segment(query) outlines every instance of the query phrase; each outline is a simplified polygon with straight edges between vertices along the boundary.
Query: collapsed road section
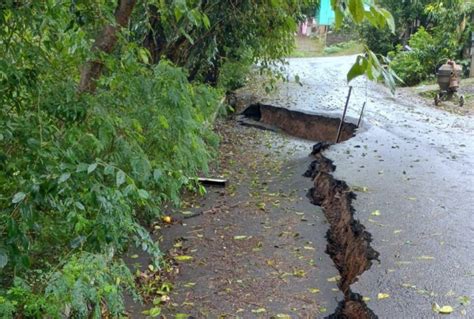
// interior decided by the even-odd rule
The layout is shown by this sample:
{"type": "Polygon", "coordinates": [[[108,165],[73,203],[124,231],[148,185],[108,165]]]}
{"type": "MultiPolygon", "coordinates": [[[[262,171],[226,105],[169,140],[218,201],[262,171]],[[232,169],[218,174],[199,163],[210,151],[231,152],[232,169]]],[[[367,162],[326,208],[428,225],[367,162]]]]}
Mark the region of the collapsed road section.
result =
{"type": "MultiPolygon", "coordinates": [[[[274,106],[257,103],[249,106],[242,113],[243,117],[240,119],[240,123],[244,125],[258,127],[278,131],[280,130],[290,135],[301,138],[316,141],[335,142],[340,122],[339,118],[316,114],[307,113],[274,106]]],[[[340,141],[345,141],[353,137],[354,133],[357,128],[355,124],[348,122],[344,122],[341,130],[340,141]]]]}

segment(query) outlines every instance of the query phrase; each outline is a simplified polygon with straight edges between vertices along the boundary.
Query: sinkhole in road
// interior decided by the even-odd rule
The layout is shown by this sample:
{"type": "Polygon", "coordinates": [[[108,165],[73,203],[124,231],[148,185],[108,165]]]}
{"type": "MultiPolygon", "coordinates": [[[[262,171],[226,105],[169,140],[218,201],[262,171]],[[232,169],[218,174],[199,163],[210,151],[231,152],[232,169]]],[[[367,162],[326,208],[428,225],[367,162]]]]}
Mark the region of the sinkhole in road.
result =
{"type": "MultiPolygon", "coordinates": [[[[334,313],[326,318],[333,319],[374,319],[378,318],[364,301],[362,296],[351,291],[351,285],[357,281],[359,276],[371,267],[373,260],[378,260],[379,253],[371,247],[372,236],[359,221],[354,218],[355,211],[351,202],[357,197],[345,182],[334,178],[333,173],[336,168],[332,161],[323,155],[324,150],[330,147],[336,139],[337,131],[340,124],[340,119],[326,116],[311,114],[263,104],[252,104],[242,112],[241,124],[277,131],[281,130],[289,135],[319,142],[314,145],[311,155],[314,159],[303,176],[312,178],[313,186],[308,192],[308,197],[313,204],[322,207],[329,226],[326,236],[327,242],[326,252],[332,260],[340,275],[338,286],[344,296],[334,313]]],[[[355,136],[357,125],[345,121],[341,130],[340,143],[355,136]]]]}
{"type": "MultiPolygon", "coordinates": [[[[275,106],[257,103],[249,106],[242,113],[243,116],[240,121],[242,125],[254,126],[277,131],[280,130],[290,135],[297,137],[314,141],[327,142],[335,142],[338,129],[341,120],[338,118],[315,114],[308,113],[275,106]]],[[[357,128],[355,124],[348,122],[344,122],[341,133],[340,142],[345,141],[354,136],[357,128]]]]}

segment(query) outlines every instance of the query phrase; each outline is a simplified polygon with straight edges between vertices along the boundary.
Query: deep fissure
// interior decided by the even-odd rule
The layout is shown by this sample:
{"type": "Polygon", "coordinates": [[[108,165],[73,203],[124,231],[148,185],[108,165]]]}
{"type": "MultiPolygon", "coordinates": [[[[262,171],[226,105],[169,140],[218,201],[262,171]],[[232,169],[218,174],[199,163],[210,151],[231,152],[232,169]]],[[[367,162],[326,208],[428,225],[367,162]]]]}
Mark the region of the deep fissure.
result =
{"type": "Polygon", "coordinates": [[[332,259],[340,275],[338,286],[344,295],[344,299],[339,304],[334,313],[326,318],[333,319],[373,319],[378,318],[368,307],[361,295],[353,292],[350,286],[357,281],[359,276],[370,268],[373,260],[378,260],[379,253],[370,246],[372,239],[371,235],[359,221],[354,218],[355,211],[351,202],[357,197],[345,182],[334,178],[332,174],[336,168],[332,161],[321,154],[332,144],[326,143],[316,143],[311,154],[315,158],[303,176],[312,178],[314,185],[308,192],[308,196],[313,204],[322,207],[329,224],[329,228],[326,237],[328,242],[326,252],[332,259]]]}
{"type": "MultiPolygon", "coordinates": [[[[310,164],[303,176],[311,178],[314,184],[308,192],[308,197],[313,205],[321,206],[329,224],[329,228],[326,235],[327,243],[326,253],[329,255],[340,275],[338,286],[345,297],[332,314],[326,318],[333,319],[374,319],[378,318],[367,305],[360,294],[354,293],[351,289],[351,285],[357,281],[360,275],[372,267],[373,260],[378,260],[379,253],[370,246],[372,239],[371,235],[359,221],[354,218],[355,211],[351,202],[357,197],[345,182],[334,178],[332,174],[337,168],[331,160],[323,155],[323,151],[329,148],[334,142],[341,119],[317,114],[312,114],[258,103],[249,106],[242,113],[240,124],[278,131],[282,131],[296,137],[317,141],[313,146],[311,154],[314,159],[310,164]]],[[[354,136],[357,127],[354,123],[344,122],[342,128],[340,141],[346,141],[354,136]]]]}

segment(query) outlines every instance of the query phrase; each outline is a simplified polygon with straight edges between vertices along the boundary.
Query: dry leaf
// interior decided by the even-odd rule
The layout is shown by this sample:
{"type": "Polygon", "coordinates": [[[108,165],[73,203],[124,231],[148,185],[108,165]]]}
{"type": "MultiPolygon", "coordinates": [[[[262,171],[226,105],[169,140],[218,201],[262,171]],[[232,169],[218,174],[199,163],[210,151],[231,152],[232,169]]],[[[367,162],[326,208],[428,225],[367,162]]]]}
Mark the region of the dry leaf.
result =
{"type": "Polygon", "coordinates": [[[386,293],[378,293],[377,298],[379,300],[385,299],[390,297],[390,295],[386,293]]]}
{"type": "Polygon", "coordinates": [[[184,255],[180,255],[182,256],[178,256],[174,257],[175,260],[183,262],[189,261],[193,259],[193,257],[192,256],[184,255]]]}
{"type": "Polygon", "coordinates": [[[371,215],[376,216],[380,216],[381,214],[379,210],[376,210],[372,212],[371,215]]]}

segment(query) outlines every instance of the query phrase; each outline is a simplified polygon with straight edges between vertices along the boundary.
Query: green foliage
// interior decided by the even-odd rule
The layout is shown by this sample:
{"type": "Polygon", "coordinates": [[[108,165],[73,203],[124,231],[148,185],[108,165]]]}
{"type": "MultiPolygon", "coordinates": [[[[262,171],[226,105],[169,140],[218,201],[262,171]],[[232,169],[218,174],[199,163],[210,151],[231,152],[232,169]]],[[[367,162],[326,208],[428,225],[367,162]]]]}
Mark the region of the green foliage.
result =
{"type": "Polygon", "coordinates": [[[438,1],[431,1],[433,2],[425,6],[425,11],[433,22],[429,29],[422,27],[414,34],[411,37],[408,43],[412,51],[405,53],[399,45],[395,52],[389,53],[393,60],[391,64],[392,68],[400,75],[406,85],[414,85],[434,75],[438,66],[447,59],[453,59],[459,62],[462,60],[462,52],[469,42],[469,37],[471,26],[467,24],[468,13],[473,11],[473,7],[460,1],[453,1],[448,4],[438,1]]]}
{"type": "Polygon", "coordinates": [[[398,39],[396,35],[386,28],[382,29],[374,27],[368,23],[363,23],[359,28],[359,32],[362,38],[369,49],[378,54],[381,54],[385,56],[391,51],[395,50],[398,39]]]}
{"type": "Polygon", "coordinates": [[[47,281],[44,291],[36,292],[33,288],[34,284],[19,277],[14,278],[13,286],[8,290],[6,297],[0,297],[0,314],[4,314],[3,318],[11,317],[14,311],[30,318],[37,318],[45,316],[53,318],[67,317],[80,318],[90,317],[101,318],[101,314],[105,311],[116,317],[124,312],[123,293],[127,288],[133,296],[135,290],[131,290],[134,286],[133,278],[128,268],[121,262],[113,262],[111,255],[91,254],[83,252],[76,255],[72,255],[61,269],[50,273],[40,274],[36,279],[47,281]]]}
{"type": "MultiPolygon", "coordinates": [[[[256,62],[267,72],[273,70],[277,61],[291,52],[298,17],[314,0],[257,2],[246,0],[238,1],[235,6],[223,6],[221,1],[197,1],[171,0],[139,2],[129,25],[117,33],[118,44],[110,55],[91,49],[95,37],[105,25],[113,25],[116,1],[87,0],[73,1],[7,1],[0,3],[0,148],[0,270],[0,316],[98,318],[103,311],[116,318],[123,312],[122,293],[134,287],[133,279],[119,257],[132,243],[149,253],[157,267],[160,261],[160,251],[144,225],[158,217],[164,203],[179,203],[182,188],[194,189],[197,185],[195,177],[206,170],[218,140],[211,128],[222,93],[242,85],[248,68],[256,62]],[[80,94],[77,89],[81,66],[92,60],[101,61],[104,69],[95,94],[80,94]],[[217,84],[217,89],[202,83],[217,84]]],[[[355,2],[346,12],[355,20],[360,22],[361,16],[378,25],[391,24],[385,11],[376,7],[369,13],[362,12],[355,2]]],[[[367,65],[381,67],[369,54],[367,65]]]]}
{"type": "Polygon", "coordinates": [[[403,51],[401,46],[398,47],[396,53],[390,53],[393,57],[391,64],[392,67],[400,77],[405,85],[413,85],[418,83],[435,73],[437,64],[439,63],[443,53],[438,51],[438,46],[435,39],[423,28],[420,28],[411,38],[408,43],[412,51],[403,51]]]}
{"type": "Polygon", "coordinates": [[[373,27],[381,28],[388,27],[393,33],[395,29],[394,20],[390,12],[371,1],[367,3],[363,0],[331,0],[332,7],[335,11],[336,28],[342,26],[345,17],[348,18],[356,24],[360,24],[367,20],[373,27]],[[367,9],[364,7],[367,6],[367,9]]]}
{"type": "Polygon", "coordinates": [[[143,12],[150,16],[151,31],[147,28],[140,15],[141,22],[137,20],[138,27],[135,35],[140,41],[144,40],[146,46],[152,54],[155,63],[164,57],[176,64],[185,68],[189,71],[190,79],[215,84],[219,81],[221,86],[226,81],[232,88],[237,83],[230,83],[226,78],[232,73],[241,78],[237,69],[239,62],[245,71],[249,64],[257,63],[262,68],[273,69],[275,62],[290,54],[294,45],[294,33],[297,28],[297,22],[301,17],[301,12],[315,5],[315,0],[306,0],[286,1],[278,0],[257,2],[249,0],[240,0],[231,5],[226,5],[217,0],[210,1],[164,1],[153,6],[142,8],[143,12]],[[180,3],[180,7],[183,12],[200,12],[210,23],[194,23],[195,19],[183,13],[181,18],[177,19],[173,7],[168,3],[175,4],[180,3]],[[228,74],[219,79],[221,71],[228,74]]]}
{"type": "MultiPolygon", "coordinates": [[[[356,25],[360,25],[366,22],[372,26],[378,29],[388,28],[391,32],[395,32],[395,25],[393,17],[387,10],[378,6],[373,2],[366,3],[364,0],[350,0],[346,1],[340,0],[331,0],[332,7],[335,11],[335,20],[336,28],[341,28],[346,19],[356,25]]],[[[394,93],[395,87],[395,81],[397,77],[388,64],[388,60],[382,56],[379,58],[366,46],[365,46],[363,55],[359,55],[356,62],[347,75],[348,82],[359,76],[366,75],[369,80],[378,81],[383,81],[394,93]]]]}
{"type": "Polygon", "coordinates": [[[209,121],[213,118],[221,95],[220,91],[198,83],[192,85],[188,80],[188,72],[164,60],[152,67],[146,65],[147,52],[136,43],[127,40],[127,32],[119,34],[121,46],[114,55],[102,56],[107,72],[100,80],[97,95],[78,95],[76,87],[80,67],[90,55],[90,46],[93,35],[89,30],[111,18],[113,7],[101,6],[103,17],[94,19],[93,2],[77,2],[75,12],[66,4],[33,1],[14,7],[4,6],[0,12],[0,56],[0,100],[2,104],[0,111],[0,219],[0,265],[2,273],[0,293],[0,313],[4,318],[14,314],[32,317],[58,317],[66,310],[73,317],[84,318],[89,311],[99,318],[100,304],[116,317],[123,309],[121,302],[123,289],[133,287],[133,282],[118,257],[131,243],[151,254],[155,263],[159,263],[160,251],[142,224],[158,216],[163,202],[178,203],[182,187],[195,187],[194,178],[207,167],[217,141],[209,121]],[[82,20],[92,19],[95,23],[84,27],[76,21],[78,9],[82,20]]]}
{"type": "Polygon", "coordinates": [[[395,34],[391,34],[388,30],[376,29],[366,24],[360,28],[361,35],[370,49],[384,55],[388,53],[393,60],[390,65],[404,81],[404,85],[414,85],[432,76],[441,60],[449,58],[461,61],[463,48],[470,46],[469,37],[470,28],[468,17],[473,10],[472,4],[461,0],[445,1],[436,0],[408,1],[381,0],[381,4],[387,7],[394,16],[397,27],[395,34]],[[401,49],[406,43],[414,50],[407,53],[401,49]]]}
{"type": "Polygon", "coordinates": [[[378,3],[390,11],[393,16],[396,28],[394,33],[386,28],[377,28],[367,23],[360,26],[359,31],[360,35],[364,39],[366,44],[370,49],[378,54],[388,55],[388,52],[395,50],[397,44],[405,44],[405,42],[415,30],[415,25],[420,22],[422,26],[429,24],[429,19],[424,10],[425,5],[429,3],[429,0],[406,1],[392,0],[380,0],[378,3]]]}

